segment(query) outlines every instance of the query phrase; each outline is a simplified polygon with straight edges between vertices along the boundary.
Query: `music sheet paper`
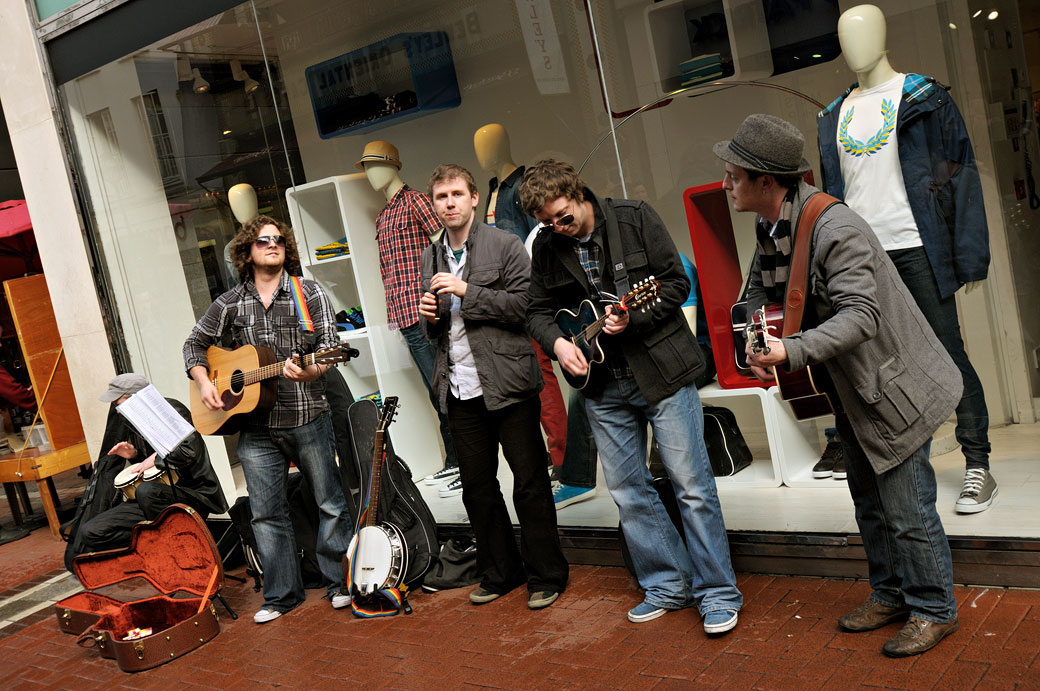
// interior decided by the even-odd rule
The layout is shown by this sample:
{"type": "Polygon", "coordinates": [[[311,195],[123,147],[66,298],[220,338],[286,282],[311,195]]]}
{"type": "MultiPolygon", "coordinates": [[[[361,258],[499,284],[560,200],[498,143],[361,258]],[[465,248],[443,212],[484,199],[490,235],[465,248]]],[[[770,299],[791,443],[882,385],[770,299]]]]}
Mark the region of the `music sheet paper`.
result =
{"type": "Polygon", "coordinates": [[[165,457],[195,430],[168,402],[153,385],[149,385],[133,395],[116,408],[152,446],[160,457],[165,457]]]}

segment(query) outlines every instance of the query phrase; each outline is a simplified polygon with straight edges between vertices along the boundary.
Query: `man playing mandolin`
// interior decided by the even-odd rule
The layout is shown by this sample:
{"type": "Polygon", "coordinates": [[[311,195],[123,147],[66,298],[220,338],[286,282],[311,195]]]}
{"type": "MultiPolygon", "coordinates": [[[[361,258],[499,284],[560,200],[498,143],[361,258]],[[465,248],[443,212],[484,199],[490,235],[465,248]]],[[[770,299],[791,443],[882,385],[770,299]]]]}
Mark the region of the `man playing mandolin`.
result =
{"type": "Polygon", "coordinates": [[[232,346],[257,346],[272,351],[277,362],[283,363],[273,408],[244,415],[238,446],[249,497],[253,528],[263,569],[264,606],[253,616],[256,623],[266,623],[297,607],[305,598],[295,540],[285,500],[287,478],[290,460],[303,472],[319,506],[318,561],[334,609],[350,605],[349,591],[345,589],[341,562],[351,538],[352,524],[337,468],[331,418],[325,397],[324,364],[314,363],[303,366],[293,358],[339,345],[331,302],[321,287],[311,280],[294,279],[302,271],[292,228],[267,216],[259,216],[241,228],[231,244],[231,255],[241,283],[217,298],[191,332],[183,347],[185,366],[207,408],[214,411],[233,405],[231,392],[221,393],[210,378],[207,349],[229,336],[232,346]]]}
{"type": "Polygon", "coordinates": [[[586,187],[570,164],[544,159],[526,170],[518,192],[525,211],[555,231],[538,235],[533,248],[527,326],[532,336],[571,376],[591,378],[583,391],[607,486],[619,510],[621,524],[645,600],[627,613],[630,622],[650,621],[672,610],[696,606],[703,617],[704,631],[717,635],[735,628],[742,601],[730,560],[727,535],[703,436],[703,415],[695,381],[705,366],[702,353],[680,309],[691,288],[677,251],[659,215],[645,202],[598,198],[586,187]],[[648,286],[660,293],[649,309],[623,311],[610,307],[599,338],[604,358],[601,364],[591,364],[586,350],[562,329],[556,318],[587,300],[611,302],[610,294],[624,295],[622,302],[636,301],[648,286]],[[679,505],[686,542],[677,532],[653,485],[646,463],[646,425],[650,423],[679,505]]]}
{"type": "Polygon", "coordinates": [[[725,164],[724,186],[736,211],[756,212],[757,253],[751,269],[747,302],[749,315],[768,302],[784,302],[792,312],[806,305],[799,331],[782,338],[767,336],[768,350],[747,348],[750,369],[763,381],[772,381],[774,367],[792,371],[823,363],[836,389],[831,393],[844,454],[849,488],[868,561],[871,596],[864,604],[838,619],[845,631],[860,632],[881,628],[891,622],[908,620],[900,632],[883,645],[883,652],[894,658],[923,653],[958,628],[950,547],[935,507],[936,477],[928,459],[932,434],[952,413],[961,396],[961,375],[940,343],[868,224],[842,203],[833,204],[818,214],[805,239],[798,222],[818,190],[801,180],[810,167],[803,157],[804,137],[792,124],[770,115],[753,114],[742,123],[731,141],[717,142],[713,151],[725,164]],[[793,267],[803,266],[808,254],[807,274],[793,267]],[[797,290],[808,297],[791,301],[797,290]]]}

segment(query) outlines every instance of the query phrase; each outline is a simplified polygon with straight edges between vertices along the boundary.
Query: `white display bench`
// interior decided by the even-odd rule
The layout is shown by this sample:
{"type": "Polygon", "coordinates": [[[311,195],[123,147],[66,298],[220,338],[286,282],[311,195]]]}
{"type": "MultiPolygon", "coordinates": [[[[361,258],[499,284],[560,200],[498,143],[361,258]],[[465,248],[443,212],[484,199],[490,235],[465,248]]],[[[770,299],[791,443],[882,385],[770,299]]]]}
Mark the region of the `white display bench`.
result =
{"type": "Polygon", "coordinates": [[[820,435],[824,427],[834,425],[832,416],[802,422],[795,419],[788,404],[781,399],[776,387],[764,388],[759,387],[724,389],[714,382],[698,390],[703,404],[726,407],[732,411],[753,457],[751,465],[733,476],[715,478],[718,485],[730,484],[747,487],[777,487],[781,485],[811,488],[844,486],[844,481],[813,479],[811,471],[821,454],[820,435]]]}
{"type": "Polygon", "coordinates": [[[408,463],[417,478],[442,468],[443,454],[437,418],[420,375],[399,332],[388,329],[385,296],[380,271],[375,220],[386,204],[385,198],[373,189],[363,173],[327,178],[287,189],[286,196],[304,275],[320,283],[329,295],[335,312],[361,306],[366,326],[362,329],[339,332],[340,339],[359,351],[360,355],[340,368],[353,395],[359,398],[377,392],[382,396],[399,396],[401,409],[393,438],[395,450],[408,463]],[[345,238],[349,245],[349,255],[316,261],[313,248],[345,238]]]}

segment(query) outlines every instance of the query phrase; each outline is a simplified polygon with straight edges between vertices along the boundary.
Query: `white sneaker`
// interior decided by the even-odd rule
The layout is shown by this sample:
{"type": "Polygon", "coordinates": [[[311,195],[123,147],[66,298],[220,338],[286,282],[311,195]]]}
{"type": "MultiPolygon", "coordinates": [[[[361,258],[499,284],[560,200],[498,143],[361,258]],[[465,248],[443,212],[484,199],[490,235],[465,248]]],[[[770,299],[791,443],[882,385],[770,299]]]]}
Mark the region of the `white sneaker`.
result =
{"type": "Polygon", "coordinates": [[[282,616],[282,612],[264,607],[255,613],[253,618],[255,623],[260,624],[269,622],[282,616]]]}
{"type": "Polygon", "coordinates": [[[333,608],[338,610],[347,607],[351,604],[351,596],[349,592],[340,591],[340,592],[333,594],[330,599],[333,608]]]}
{"type": "Polygon", "coordinates": [[[460,477],[453,480],[445,486],[439,489],[439,495],[441,498],[445,498],[458,495],[462,493],[462,482],[460,477]]]}
{"type": "Polygon", "coordinates": [[[443,469],[425,477],[422,481],[427,485],[436,485],[448,480],[455,478],[460,474],[459,467],[447,467],[443,469]]]}

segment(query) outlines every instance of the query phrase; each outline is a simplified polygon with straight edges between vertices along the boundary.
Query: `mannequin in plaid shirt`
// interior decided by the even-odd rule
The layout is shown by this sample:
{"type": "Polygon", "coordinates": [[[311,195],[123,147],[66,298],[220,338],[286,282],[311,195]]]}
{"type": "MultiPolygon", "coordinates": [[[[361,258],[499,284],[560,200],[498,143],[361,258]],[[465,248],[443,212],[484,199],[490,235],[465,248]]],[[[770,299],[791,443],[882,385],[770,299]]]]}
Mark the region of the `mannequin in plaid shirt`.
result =
{"type": "MultiPolygon", "coordinates": [[[[420,259],[423,251],[430,243],[432,237],[440,232],[441,224],[427,195],[411,188],[402,181],[398,172],[402,165],[396,147],[387,142],[373,141],[368,144],[356,166],[364,171],[374,189],[383,193],[389,202],[376,219],[380,269],[386,295],[388,327],[400,330],[434,404],[431,385],[435,352],[420,323],[417,309],[420,299],[420,259]]],[[[441,497],[461,493],[461,483],[453,481],[458,479],[458,463],[445,416],[438,411],[440,429],[446,452],[445,468],[426,478],[427,484],[435,484],[448,479],[454,480],[440,490],[441,497]]]]}

